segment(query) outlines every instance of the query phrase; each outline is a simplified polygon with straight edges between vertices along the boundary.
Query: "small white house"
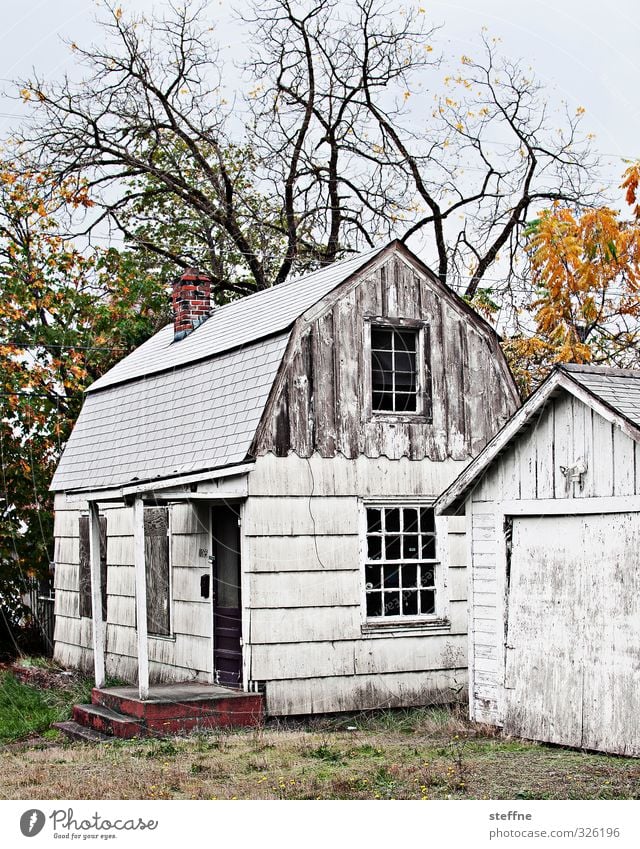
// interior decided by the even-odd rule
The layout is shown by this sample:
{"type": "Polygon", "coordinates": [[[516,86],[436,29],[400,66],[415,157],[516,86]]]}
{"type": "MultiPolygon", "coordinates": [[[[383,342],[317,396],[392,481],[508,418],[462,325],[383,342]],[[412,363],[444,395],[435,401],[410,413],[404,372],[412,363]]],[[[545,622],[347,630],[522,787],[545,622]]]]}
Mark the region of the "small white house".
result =
{"type": "Polygon", "coordinates": [[[469,678],[471,718],[525,738],[628,755],[640,756],[640,401],[640,371],[564,364],[556,369],[436,503],[436,512],[448,517],[465,515],[469,550],[469,678]]]}
{"type": "Polygon", "coordinates": [[[100,687],[106,674],[137,684],[143,698],[150,684],[190,681],[231,686],[264,694],[268,714],[295,714],[420,704],[460,697],[466,685],[466,566],[463,521],[434,520],[434,500],[507,421],[520,401],[494,330],[402,244],[395,242],[306,276],[210,310],[210,280],[194,272],[183,275],[173,288],[175,320],[92,385],[55,475],[56,597],[55,658],[64,664],[94,669],[100,687]]]}

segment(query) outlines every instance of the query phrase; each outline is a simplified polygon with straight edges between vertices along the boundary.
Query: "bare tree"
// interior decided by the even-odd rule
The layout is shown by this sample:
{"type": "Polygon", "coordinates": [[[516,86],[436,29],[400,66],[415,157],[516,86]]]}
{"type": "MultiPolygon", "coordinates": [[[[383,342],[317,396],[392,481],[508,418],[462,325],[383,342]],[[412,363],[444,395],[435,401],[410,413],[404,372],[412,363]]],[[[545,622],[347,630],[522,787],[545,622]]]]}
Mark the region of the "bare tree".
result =
{"type": "Polygon", "coordinates": [[[495,45],[485,38],[481,59],[462,58],[461,73],[450,76],[445,95],[428,93],[427,82],[443,86],[432,41],[437,34],[420,12],[404,12],[382,0],[355,0],[348,6],[329,0],[301,4],[288,0],[271,0],[257,4],[243,16],[252,40],[252,59],[244,69],[251,87],[245,100],[224,101],[224,68],[210,37],[205,5],[170,6],[165,17],[128,19],[106,2],[105,28],[111,37],[108,47],[74,48],[89,74],[81,81],[50,84],[39,78],[21,84],[37,108],[22,141],[29,154],[62,178],[81,175],[102,205],[90,228],[108,218],[134,245],[180,267],[197,262],[212,272],[220,293],[260,288],[284,281],[293,271],[330,263],[341,255],[390,237],[421,237],[433,251],[436,270],[441,280],[473,296],[497,261],[507,282],[517,265],[523,229],[532,209],[556,200],[578,205],[593,202],[592,181],[593,158],[579,132],[579,115],[564,115],[562,132],[555,129],[540,86],[517,64],[497,58],[495,45]]]}

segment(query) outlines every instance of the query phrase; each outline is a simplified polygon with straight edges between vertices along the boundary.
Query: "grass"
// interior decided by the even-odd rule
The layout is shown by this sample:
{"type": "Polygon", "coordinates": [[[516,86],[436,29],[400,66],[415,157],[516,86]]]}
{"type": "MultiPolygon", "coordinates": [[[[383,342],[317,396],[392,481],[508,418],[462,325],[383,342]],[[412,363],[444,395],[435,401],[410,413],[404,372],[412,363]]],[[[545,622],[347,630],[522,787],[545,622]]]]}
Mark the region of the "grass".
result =
{"type": "MultiPolygon", "coordinates": [[[[640,761],[568,750],[498,737],[487,730],[470,725],[455,712],[440,709],[384,713],[349,720],[350,732],[336,720],[291,728],[286,724],[253,731],[221,731],[214,734],[157,740],[116,741],[98,746],[62,742],[41,747],[26,744],[20,751],[14,746],[0,754],[3,779],[0,794],[4,799],[94,799],[464,799],[640,799],[640,761]]],[[[40,725],[58,707],[39,701],[34,712],[40,725]]],[[[20,725],[14,721],[14,735],[20,725]]]]}
{"type": "Polygon", "coordinates": [[[51,722],[67,717],[72,703],[88,700],[89,681],[79,679],[65,689],[23,685],[7,672],[0,674],[0,741],[6,742],[39,734],[49,737],[46,747],[33,738],[0,750],[2,780],[0,798],[9,799],[414,799],[640,799],[640,761],[541,745],[502,737],[493,729],[470,724],[460,710],[437,707],[281,722],[257,730],[225,731],[182,738],[112,742],[96,746],[69,742],[47,730],[51,722]]]}
{"type": "MultiPolygon", "coordinates": [[[[51,736],[50,729],[51,723],[69,718],[73,704],[90,701],[91,683],[86,679],[74,680],[72,685],[64,689],[60,688],[50,689],[31,686],[21,682],[9,671],[0,672],[0,742],[5,743],[18,740],[25,737],[40,734],[51,736]]],[[[40,669],[46,668],[44,664],[26,663],[40,669]]]]}

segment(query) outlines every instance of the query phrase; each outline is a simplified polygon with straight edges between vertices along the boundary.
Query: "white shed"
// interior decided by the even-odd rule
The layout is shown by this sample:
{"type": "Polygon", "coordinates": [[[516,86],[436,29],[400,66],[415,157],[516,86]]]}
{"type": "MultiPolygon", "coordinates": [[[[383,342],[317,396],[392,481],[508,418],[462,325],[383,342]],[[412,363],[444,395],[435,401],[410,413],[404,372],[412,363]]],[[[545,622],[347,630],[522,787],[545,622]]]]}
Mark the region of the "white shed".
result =
{"type": "Polygon", "coordinates": [[[447,516],[465,513],[469,552],[469,644],[470,712],[473,720],[503,727],[507,733],[535,740],[635,756],[640,756],[640,450],[640,371],[564,364],[556,369],[436,503],[436,512],[447,516]]]}

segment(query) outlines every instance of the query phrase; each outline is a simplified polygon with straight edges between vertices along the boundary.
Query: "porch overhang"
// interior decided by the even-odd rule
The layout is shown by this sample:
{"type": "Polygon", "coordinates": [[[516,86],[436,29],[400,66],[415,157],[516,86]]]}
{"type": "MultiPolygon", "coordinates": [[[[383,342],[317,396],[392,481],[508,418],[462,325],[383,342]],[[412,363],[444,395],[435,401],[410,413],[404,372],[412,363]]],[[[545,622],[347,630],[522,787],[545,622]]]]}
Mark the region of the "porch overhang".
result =
{"type": "Polygon", "coordinates": [[[156,501],[177,501],[229,499],[246,497],[248,491],[247,476],[255,464],[251,462],[224,468],[130,484],[116,488],[74,490],[65,494],[67,503],[90,502],[98,502],[102,503],[117,502],[132,504],[136,497],[141,496],[145,499],[156,501]]]}
{"type": "Polygon", "coordinates": [[[138,693],[141,701],[149,697],[149,660],[147,622],[147,588],[144,529],[144,506],[149,502],[155,505],[159,503],[203,501],[214,502],[240,500],[248,496],[248,474],[253,467],[253,462],[220,469],[133,484],[116,489],[77,491],[66,494],[66,500],[71,503],[88,502],[89,507],[91,582],[93,619],[92,636],[96,687],[101,688],[105,682],[105,650],[106,624],[103,619],[101,597],[99,507],[100,503],[119,503],[133,506],[133,522],[138,678],[138,693]]]}

